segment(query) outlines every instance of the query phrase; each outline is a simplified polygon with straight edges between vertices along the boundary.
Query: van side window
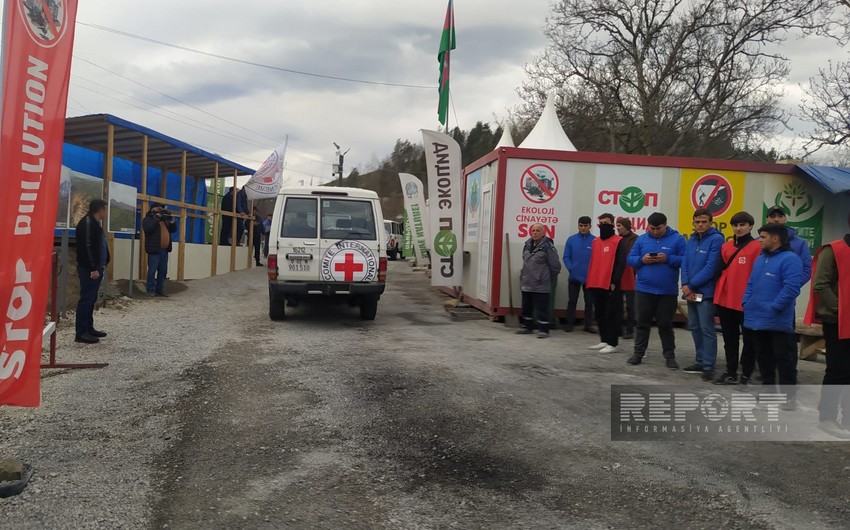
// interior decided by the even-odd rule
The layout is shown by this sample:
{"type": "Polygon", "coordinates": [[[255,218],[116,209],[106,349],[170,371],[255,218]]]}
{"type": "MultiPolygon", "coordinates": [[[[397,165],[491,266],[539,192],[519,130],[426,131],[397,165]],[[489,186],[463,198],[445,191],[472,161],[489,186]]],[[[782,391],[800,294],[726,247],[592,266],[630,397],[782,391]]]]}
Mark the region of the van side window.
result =
{"type": "Polygon", "coordinates": [[[313,198],[287,198],[284,208],[283,216],[283,220],[281,224],[281,237],[306,238],[316,238],[317,234],[317,200],[313,198]]]}
{"type": "Polygon", "coordinates": [[[377,240],[376,224],[371,201],[365,201],[345,199],[323,199],[321,207],[321,238],[326,239],[346,239],[377,240]]]}

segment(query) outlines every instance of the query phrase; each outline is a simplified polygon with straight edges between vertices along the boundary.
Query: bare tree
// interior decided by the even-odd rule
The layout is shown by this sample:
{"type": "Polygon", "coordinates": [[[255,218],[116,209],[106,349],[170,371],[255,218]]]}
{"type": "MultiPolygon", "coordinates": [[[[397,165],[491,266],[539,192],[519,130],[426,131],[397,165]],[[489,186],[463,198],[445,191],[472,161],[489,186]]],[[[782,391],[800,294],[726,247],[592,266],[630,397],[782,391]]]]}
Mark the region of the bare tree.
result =
{"type": "Polygon", "coordinates": [[[820,69],[818,75],[810,79],[808,87],[803,89],[808,97],[802,100],[799,107],[802,117],[814,124],[814,128],[803,148],[807,156],[825,147],[833,146],[846,148],[850,146],[850,62],[842,62],[835,64],[830,62],[826,68],[820,69]]]}
{"type": "Polygon", "coordinates": [[[780,87],[788,75],[788,59],[772,51],[791,33],[826,31],[837,0],[722,0],[699,2],[684,0],[558,0],[546,25],[551,47],[526,68],[529,79],[519,91],[526,101],[524,112],[529,116],[542,107],[543,95],[551,88],[559,94],[561,119],[574,143],[581,149],[647,154],[726,157],[751,147],[783,123],[786,117],[779,107],[780,87]]]}

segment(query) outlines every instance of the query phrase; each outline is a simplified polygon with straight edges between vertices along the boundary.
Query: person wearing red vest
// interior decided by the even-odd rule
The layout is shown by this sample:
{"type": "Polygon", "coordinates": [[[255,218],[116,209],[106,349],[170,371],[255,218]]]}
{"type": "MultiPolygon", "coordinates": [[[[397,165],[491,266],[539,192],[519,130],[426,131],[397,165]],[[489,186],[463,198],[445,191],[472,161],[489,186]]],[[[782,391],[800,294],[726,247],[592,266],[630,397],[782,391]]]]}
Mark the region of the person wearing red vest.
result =
{"type": "MultiPolygon", "coordinates": [[[[625,302],[625,318],[621,337],[625,339],[630,339],[634,338],[635,320],[635,293],[636,281],[635,272],[633,268],[627,265],[625,269],[622,277],[619,291],[625,302]]],[[[622,237],[628,255],[638,236],[631,230],[632,226],[631,220],[624,217],[619,217],[615,224],[618,235],[622,237]]],[[[620,302],[618,307],[624,305],[620,302]]]]}
{"type": "Polygon", "coordinates": [[[590,348],[604,353],[613,353],[617,351],[622,317],[622,298],[619,292],[620,283],[626,266],[627,252],[621,236],[615,234],[614,217],[611,213],[604,213],[598,217],[600,236],[593,241],[586,285],[592,294],[596,311],[596,319],[601,342],[590,348]]]}
{"type": "Polygon", "coordinates": [[[730,221],[734,235],[733,240],[725,242],[721,248],[721,254],[717,269],[719,276],[715,289],[714,301],[719,318],[723,337],[726,363],[726,370],[712,382],[716,384],[738,384],[739,346],[742,338],[743,347],[740,351],[740,383],[744,385],[749,384],[755,367],[756,357],[751,331],[743,327],[744,317],[742,305],[742,299],[753,265],[761,252],[761,244],[750,234],[756,220],[746,210],[733,215],[730,221]]]}
{"type": "Polygon", "coordinates": [[[819,321],[822,325],[826,348],[826,367],[819,407],[820,429],[841,438],[850,438],[850,391],[845,390],[845,386],[850,384],[850,233],[842,238],[819,248],[814,258],[810,297],[804,321],[808,324],[819,321]],[[838,421],[839,403],[841,404],[841,422],[838,421]]]}

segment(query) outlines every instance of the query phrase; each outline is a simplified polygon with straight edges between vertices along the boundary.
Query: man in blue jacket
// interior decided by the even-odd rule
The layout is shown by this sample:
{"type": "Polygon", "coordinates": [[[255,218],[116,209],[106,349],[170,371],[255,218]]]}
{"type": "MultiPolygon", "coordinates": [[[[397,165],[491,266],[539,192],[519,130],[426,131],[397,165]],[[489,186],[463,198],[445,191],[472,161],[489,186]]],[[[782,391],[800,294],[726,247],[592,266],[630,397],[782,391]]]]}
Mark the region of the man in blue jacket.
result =
{"type": "Polygon", "coordinates": [[[714,217],[707,208],[699,208],[693,214],[694,231],[687,242],[681,268],[682,297],[688,302],[688,324],[694,342],[696,355],[695,364],[684,369],[685,372],[701,374],[704,381],[711,381],[714,376],[717,353],[717,339],[714,321],[715,314],[713,301],[715,286],[715,275],[722,246],[726,240],[720,231],[710,225],[714,217]]]}
{"type": "Polygon", "coordinates": [[[667,226],[667,216],[660,212],[654,212],[647,217],[648,232],[639,236],[632,247],[628,259],[628,265],[634,269],[636,274],[636,318],[637,322],[635,338],[634,353],[627,362],[632,365],[640,364],[648,346],[650,328],[654,317],[657,326],[667,367],[671,369],[679,369],[675,356],[675,342],[672,321],[676,311],[679,271],[685,249],[685,238],[675,230],[667,226]]]}
{"type": "Polygon", "coordinates": [[[576,309],[578,300],[579,292],[582,291],[584,296],[584,330],[594,334],[595,332],[591,325],[593,312],[593,300],[585,285],[586,283],[594,235],[590,234],[591,220],[590,216],[581,216],[578,220],[578,232],[567,238],[563,255],[563,263],[569,272],[568,289],[568,300],[565,331],[570,332],[574,330],[576,309]]]}
{"type": "Polygon", "coordinates": [[[753,331],[753,341],[764,385],[774,386],[778,372],[779,383],[782,391],[789,394],[786,410],[794,408],[794,386],[797,382],[797,346],[794,317],[795,302],[806,279],[803,274],[803,265],[798,256],[790,249],[788,233],[782,223],[769,223],[758,229],[762,252],[754,265],[743,296],[744,327],[753,331]]]}
{"type": "Polygon", "coordinates": [[[803,279],[803,285],[811,279],[811,269],[812,257],[807,242],[801,238],[797,236],[797,231],[793,228],[786,225],[787,219],[785,210],[782,206],[776,205],[770,208],[767,213],[767,223],[777,223],[785,226],[788,232],[788,243],[790,250],[794,252],[800,259],[802,263],[803,279]]]}

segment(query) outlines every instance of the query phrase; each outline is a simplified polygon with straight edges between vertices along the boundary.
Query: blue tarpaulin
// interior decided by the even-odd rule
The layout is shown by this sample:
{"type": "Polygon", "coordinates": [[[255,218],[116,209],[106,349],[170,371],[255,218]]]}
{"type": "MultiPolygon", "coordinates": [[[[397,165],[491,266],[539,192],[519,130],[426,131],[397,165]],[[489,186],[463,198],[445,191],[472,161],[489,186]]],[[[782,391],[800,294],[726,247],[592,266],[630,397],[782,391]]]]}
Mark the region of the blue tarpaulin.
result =
{"type": "Polygon", "coordinates": [[[835,195],[850,190],[850,169],[839,167],[826,166],[798,165],[799,168],[819,183],[826,189],[835,195]]]}

